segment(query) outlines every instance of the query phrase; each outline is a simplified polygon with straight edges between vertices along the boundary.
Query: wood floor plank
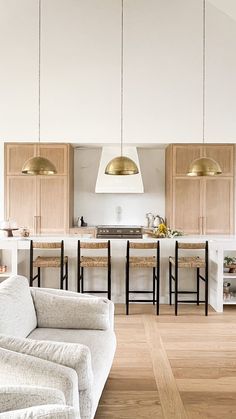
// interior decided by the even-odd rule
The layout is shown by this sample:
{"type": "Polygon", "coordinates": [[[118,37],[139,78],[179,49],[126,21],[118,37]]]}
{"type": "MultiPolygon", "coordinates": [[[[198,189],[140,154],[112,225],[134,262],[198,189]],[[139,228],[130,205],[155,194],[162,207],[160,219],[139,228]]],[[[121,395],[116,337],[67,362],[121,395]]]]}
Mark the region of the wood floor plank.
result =
{"type": "Polygon", "coordinates": [[[154,372],[160,397],[160,401],[162,406],[164,418],[169,419],[187,419],[187,415],[184,407],[178,390],[176,384],[165,350],[163,346],[156,322],[153,317],[147,316],[143,316],[144,325],[152,359],[154,372]]]}
{"type": "Polygon", "coordinates": [[[97,410],[96,419],[165,419],[236,419],[236,307],[226,307],[224,313],[220,314],[210,310],[208,318],[204,316],[204,308],[193,305],[181,305],[180,314],[176,318],[173,314],[173,307],[161,305],[161,316],[156,316],[154,306],[146,304],[133,304],[131,308],[131,314],[126,317],[124,305],[116,306],[115,326],[118,343],[114,363],[97,410]]]}
{"type": "Polygon", "coordinates": [[[102,398],[100,402],[98,411],[96,415],[96,419],[111,418],[117,419],[118,418],[123,419],[148,418],[163,419],[162,409],[160,403],[158,396],[157,391],[142,391],[144,392],[136,391],[112,391],[108,390],[102,398]]]}

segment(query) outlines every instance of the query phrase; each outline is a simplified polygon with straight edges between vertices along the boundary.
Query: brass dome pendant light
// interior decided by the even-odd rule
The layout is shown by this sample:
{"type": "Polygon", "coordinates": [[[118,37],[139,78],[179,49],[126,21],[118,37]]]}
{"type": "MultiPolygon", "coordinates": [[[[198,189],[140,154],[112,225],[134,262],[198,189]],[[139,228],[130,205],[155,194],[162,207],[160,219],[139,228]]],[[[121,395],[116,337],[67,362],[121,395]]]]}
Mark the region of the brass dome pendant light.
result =
{"type": "MultiPolygon", "coordinates": [[[[192,177],[201,176],[213,176],[220,175],[222,172],[220,165],[214,159],[207,157],[196,158],[190,165],[187,175],[192,177]]],[[[202,117],[203,123],[202,129],[203,139],[203,145],[205,142],[205,91],[206,69],[205,61],[206,49],[206,0],[203,0],[203,80],[203,119],[202,117]]]]}
{"type": "Polygon", "coordinates": [[[123,13],[123,0],[121,0],[121,57],[121,155],[112,159],[107,165],[105,170],[105,174],[110,175],[131,175],[138,174],[139,172],[138,168],[135,162],[127,156],[123,156],[123,103],[124,99],[123,88],[123,72],[124,50],[124,44],[123,40],[124,28],[123,20],[124,22],[123,13]]]}
{"type": "MultiPolygon", "coordinates": [[[[56,169],[54,165],[51,161],[46,158],[39,156],[35,156],[37,157],[32,157],[27,160],[24,164],[22,168],[22,173],[29,175],[52,175],[57,173],[56,169]]],[[[38,17],[39,15],[39,28],[38,32],[39,36],[38,53],[39,51],[38,60],[39,67],[38,78],[38,141],[40,144],[41,126],[41,105],[40,101],[41,87],[41,0],[39,0],[38,4],[39,12],[38,17]]]]}

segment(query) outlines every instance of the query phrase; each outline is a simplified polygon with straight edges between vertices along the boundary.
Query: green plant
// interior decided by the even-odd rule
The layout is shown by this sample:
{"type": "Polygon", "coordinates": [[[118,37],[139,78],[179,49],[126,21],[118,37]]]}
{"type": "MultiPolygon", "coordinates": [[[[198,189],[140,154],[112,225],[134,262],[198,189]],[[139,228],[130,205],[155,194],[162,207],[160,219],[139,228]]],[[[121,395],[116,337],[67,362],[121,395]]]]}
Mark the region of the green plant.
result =
{"type": "Polygon", "coordinates": [[[228,265],[236,264],[236,257],[225,256],[224,259],[224,264],[225,266],[228,265]]]}

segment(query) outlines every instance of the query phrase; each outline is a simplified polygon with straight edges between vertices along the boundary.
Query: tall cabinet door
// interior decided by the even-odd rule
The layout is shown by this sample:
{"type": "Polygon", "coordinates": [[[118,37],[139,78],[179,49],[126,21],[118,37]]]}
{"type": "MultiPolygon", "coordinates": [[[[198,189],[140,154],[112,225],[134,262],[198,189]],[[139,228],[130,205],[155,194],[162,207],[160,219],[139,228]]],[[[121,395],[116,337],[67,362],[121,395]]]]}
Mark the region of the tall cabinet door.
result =
{"type": "Polygon", "coordinates": [[[8,218],[17,222],[18,227],[23,227],[25,226],[29,228],[31,233],[35,232],[37,220],[36,215],[36,201],[37,197],[36,188],[36,178],[32,176],[7,176],[6,183],[6,195],[5,193],[6,200],[5,204],[6,208],[5,212],[7,220],[8,218]]]}
{"type": "Polygon", "coordinates": [[[172,201],[173,209],[173,224],[170,226],[174,229],[180,230],[190,234],[201,234],[202,230],[202,197],[201,193],[202,185],[201,179],[197,178],[192,179],[180,178],[175,178],[173,184],[173,203],[172,201]]]}
{"type": "Polygon", "coordinates": [[[68,201],[67,178],[64,176],[58,176],[56,175],[51,177],[41,177],[39,180],[40,183],[39,188],[40,192],[39,209],[40,219],[39,223],[40,225],[39,229],[41,234],[53,233],[62,233],[66,231],[69,227],[68,222],[68,201]]]}
{"type": "Polygon", "coordinates": [[[209,178],[205,179],[204,184],[204,216],[203,220],[204,234],[231,234],[233,230],[234,225],[233,202],[234,198],[233,183],[233,178],[209,178]]]}
{"type": "Polygon", "coordinates": [[[28,159],[36,155],[36,145],[34,144],[24,144],[10,143],[6,145],[5,150],[5,171],[7,175],[22,175],[21,171],[24,164],[28,159]]]}

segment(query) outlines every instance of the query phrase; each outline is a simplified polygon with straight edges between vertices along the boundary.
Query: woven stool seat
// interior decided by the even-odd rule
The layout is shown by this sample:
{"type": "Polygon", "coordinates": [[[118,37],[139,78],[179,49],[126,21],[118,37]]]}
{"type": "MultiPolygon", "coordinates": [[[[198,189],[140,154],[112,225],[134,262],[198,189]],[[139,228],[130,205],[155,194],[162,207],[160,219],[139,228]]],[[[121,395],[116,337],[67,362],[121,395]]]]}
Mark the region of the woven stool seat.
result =
{"type": "Polygon", "coordinates": [[[159,241],[151,242],[150,243],[131,241],[127,240],[126,261],[126,278],[125,276],[126,284],[126,314],[129,315],[129,307],[130,303],[143,302],[155,304],[156,302],[156,313],[159,314],[159,289],[160,267],[160,250],[159,241]],[[143,274],[147,280],[150,274],[150,280],[152,287],[149,285],[142,291],[131,285],[137,284],[140,279],[136,274],[137,272],[137,268],[141,270],[147,268],[143,274]],[[151,298],[143,298],[141,294],[151,295],[151,298]],[[136,296],[134,300],[133,294],[139,294],[141,298],[137,298],[136,296]],[[131,255],[131,253],[136,252],[135,256],[131,255]],[[130,280],[131,274],[134,277],[130,280]],[[143,250],[142,256],[140,250],[143,250]],[[134,268],[135,272],[131,270],[134,268]],[[146,254],[148,256],[143,256],[146,254]]]}
{"type": "Polygon", "coordinates": [[[107,267],[108,265],[108,258],[106,257],[99,256],[89,257],[83,256],[81,257],[80,266],[83,267],[107,267]]]}
{"type": "MultiPolygon", "coordinates": [[[[89,241],[85,242],[78,240],[77,257],[77,291],[84,293],[101,294],[106,293],[109,300],[111,300],[111,257],[110,240],[106,241],[98,242],[93,242],[89,241]],[[93,286],[88,288],[84,289],[84,273],[86,270],[89,271],[89,268],[105,268],[103,271],[107,278],[107,290],[104,286],[98,288],[93,286]],[[90,254],[87,252],[92,249],[92,254],[90,254]],[[81,254],[84,252],[85,256],[81,254]],[[97,248],[96,254],[94,253],[97,248]]],[[[97,274],[96,270],[91,274],[96,276],[97,274]]]]}
{"type": "Polygon", "coordinates": [[[139,268],[143,268],[147,267],[147,268],[151,267],[155,268],[157,264],[156,258],[155,256],[145,257],[140,257],[133,256],[129,257],[129,263],[130,267],[136,268],[135,267],[139,268]]]}
{"type": "MultiPolygon", "coordinates": [[[[33,263],[33,267],[42,268],[50,267],[54,267],[56,268],[60,267],[61,262],[61,258],[59,257],[50,257],[38,256],[33,263]]],[[[64,258],[64,263],[65,265],[68,261],[68,257],[66,255],[64,258]]]]}
{"type": "MultiPolygon", "coordinates": [[[[203,259],[197,256],[193,256],[195,257],[179,257],[178,260],[178,267],[181,268],[204,268],[205,266],[205,259],[203,259]]],[[[170,257],[169,260],[171,264],[175,265],[175,259],[174,257],[170,257]]]]}
{"type": "Polygon", "coordinates": [[[178,313],[178,303],[190,304],[195,303],[199,306],[200,303],[204,303],[205,307],[205,315],[208,316],[208,241],[204,242],[195,242],[197,243],[184,242],[176,240],[175,247],[175,252],[174,256],[169,256],[169,301],[172,306],[172,294],[174,294],[175,314],[177,317],[178,313]],[[186,268],[194,270],[196,273],[196,288],[188,289],[179,286],[180,281],[179,274],[179,268],[186,268]],[[205,256],[193,255],[193,250],[203,253],[203,251],[205,256]],[[204,285],[204,290],[205,298],[203,299],[199,299],[202,295],[201,284],[204,285]],[[184,256],[180,256],[179,252],[184,252],[184,256]],[[179,295],[185,296],[179,299],[179,295]],[[174,290],[171,288],[174,283],[174,290]],[[189,256],[185,256],[188,251],[189,256]],[[188,294],[191,298],[186,298],[188,294]]]}
{"type": "Polygon", "coordinates": [[[64,284],[67,291],[68,289],[68,256],[64,256],[64,241],[62,240],[59,242],[38,242],[31,240],[30,243],[30,286],[33,286],[34,281],[38,280],[38,287],[42,286],[41,285],[41,268],[59,268],[60,276],[60,289],[64,289],[64,284]],[[54,254],[51,252],[55,249],[57,256],[45,256],[43,255],[35,257],[34,252],[39,252],[47,250],[47,254],[54,254]],[[35,267],[37,269],[37,273],[35,276],[34,271],[35,267]]]}

